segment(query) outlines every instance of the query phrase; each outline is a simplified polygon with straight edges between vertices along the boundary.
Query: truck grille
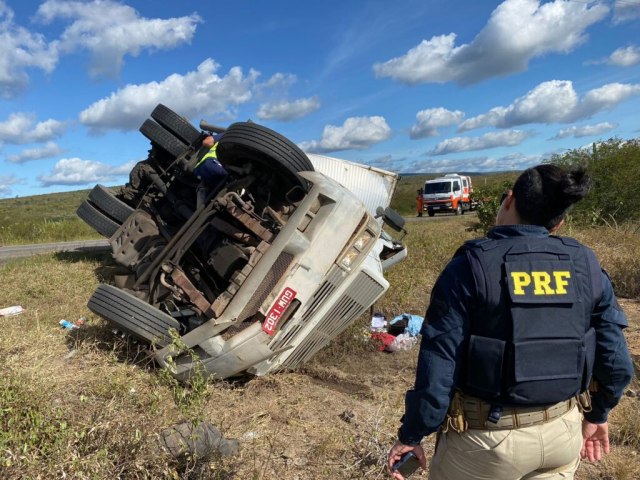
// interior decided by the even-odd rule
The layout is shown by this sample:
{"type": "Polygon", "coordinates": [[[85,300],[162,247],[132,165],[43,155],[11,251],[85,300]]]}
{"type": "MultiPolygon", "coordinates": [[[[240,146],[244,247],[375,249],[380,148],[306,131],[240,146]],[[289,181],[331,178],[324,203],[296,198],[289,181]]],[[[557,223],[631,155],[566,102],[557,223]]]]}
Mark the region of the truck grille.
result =
{"type": "Polygon", "coordinates": [[[240,322],[256,313],[260,306],[287,270],[293,259],[293,255],[282,251],[271,268],[265,276],[264,279],[250,300],[243,309],[237,318],[237,322],[240,322]]]}
{"type": "MultiPolygon", "coordinates": [[[[295,349],[277,370],[293,368],[307,361],[316,353],[350,325],[383,293],[384,287],[378,283],[370,276],[364,272],[360,272],[354,282],[344,294],[323,317],[313,331],[297,345],[295,349]]],[[[294,340],[297,333],[304,327],[305,323],[329,296],[327,282],[324,282],[313,297],[311,305],[297,325],[282,338],[269,347],[273,350],[285,347],[294,340]]],[[[335,284],[331,290],[335,290],[335,284]]]]}

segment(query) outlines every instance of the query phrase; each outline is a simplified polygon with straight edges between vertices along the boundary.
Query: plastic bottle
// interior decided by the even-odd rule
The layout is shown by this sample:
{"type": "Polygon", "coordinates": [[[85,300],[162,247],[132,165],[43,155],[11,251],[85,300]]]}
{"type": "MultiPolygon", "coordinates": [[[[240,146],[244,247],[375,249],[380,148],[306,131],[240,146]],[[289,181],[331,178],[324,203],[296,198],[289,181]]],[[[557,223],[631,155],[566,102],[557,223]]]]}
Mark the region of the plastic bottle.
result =
{"type": "Polygon", "coordinates": [[[61,319],[59,323],[61,327],[65,328],[70,330],[78,328],[76,325],[69,321],[65,319],[61,319]]]}

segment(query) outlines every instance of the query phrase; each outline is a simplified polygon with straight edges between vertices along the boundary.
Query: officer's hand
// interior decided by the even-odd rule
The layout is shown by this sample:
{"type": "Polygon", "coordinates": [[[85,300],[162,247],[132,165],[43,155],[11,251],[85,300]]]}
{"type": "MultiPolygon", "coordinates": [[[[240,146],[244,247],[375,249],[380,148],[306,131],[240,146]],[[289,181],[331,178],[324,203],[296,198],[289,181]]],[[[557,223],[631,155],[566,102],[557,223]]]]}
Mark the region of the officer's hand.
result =
{"type": "Polygon", "coordinates": [[[421,445],[414,446],[404,445],[398,441],[391,449],[388,455],[387,469],[391,476],[398,480],[404,480],[404,477],[398,472],[393,472],[392,468],[394,464],[398,462],[404,454],[412,450],[419,462],[422,469],[426,469],[426,459],[421,445]]]}
{"type": "Polygon", "coordinates": [[[596,462],[600,460],[602,456],[602,449],[607,455],[610,451],[608,432],[608,423],[598,424],[594,424],[587,421],[583,420],[582,428],[583,444],[581,452],[581,457],[583,460],[588,458],[589,461],[596,462]]]}

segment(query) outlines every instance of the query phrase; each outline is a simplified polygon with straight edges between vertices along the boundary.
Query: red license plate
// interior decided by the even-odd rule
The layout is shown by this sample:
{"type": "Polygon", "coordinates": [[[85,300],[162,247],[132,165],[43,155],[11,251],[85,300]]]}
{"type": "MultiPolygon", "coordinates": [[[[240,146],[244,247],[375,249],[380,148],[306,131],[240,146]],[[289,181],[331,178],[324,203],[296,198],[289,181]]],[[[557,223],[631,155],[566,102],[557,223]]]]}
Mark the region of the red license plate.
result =
{"type": "Polygon", "coordinates": [[[296,296],[297,292],[287,286],[276,300],[268,312],[261,328],[269,335],[274,335],[276,330],[277,324],[287,308],[296,296]]]}

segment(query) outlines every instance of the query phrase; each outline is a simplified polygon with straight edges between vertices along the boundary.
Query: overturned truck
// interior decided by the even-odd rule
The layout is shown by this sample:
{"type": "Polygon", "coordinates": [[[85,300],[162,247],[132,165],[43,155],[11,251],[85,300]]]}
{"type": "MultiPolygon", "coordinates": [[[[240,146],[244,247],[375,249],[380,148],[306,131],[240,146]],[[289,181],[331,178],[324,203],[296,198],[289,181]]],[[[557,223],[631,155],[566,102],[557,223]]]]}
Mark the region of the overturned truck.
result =
{"type": "Polygon", "coordinates": [[[405,258],[408,252],[402,242],[404,220],[388,206],[399,176],[390,172],[334,158],[305,154],[292,142],[270,129],[251,122],[237,122],[224,129],[201,122],[199,130],[166,106],[158,105],[139,129],[151,142],[148,158],[132,168],[129,182],[116,192],[97,184],[76,213],[110,241],[113,259],[123,271],[114,276],[114,285],[100,284],[87,303],[90,310],[108,321],[113,328],[152,345],[157,362],[170,368],[177,378],[184,381],[197,370],[215,378],[225,378],[245,373],[257,375],[294,367],[308,360],[364,313],[389,287],[382,270],[405,258]],[[382,229],[383,221],[402,234],[393,237],[382,229]]]}

